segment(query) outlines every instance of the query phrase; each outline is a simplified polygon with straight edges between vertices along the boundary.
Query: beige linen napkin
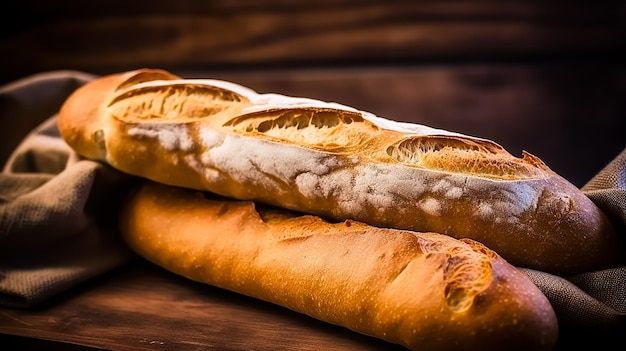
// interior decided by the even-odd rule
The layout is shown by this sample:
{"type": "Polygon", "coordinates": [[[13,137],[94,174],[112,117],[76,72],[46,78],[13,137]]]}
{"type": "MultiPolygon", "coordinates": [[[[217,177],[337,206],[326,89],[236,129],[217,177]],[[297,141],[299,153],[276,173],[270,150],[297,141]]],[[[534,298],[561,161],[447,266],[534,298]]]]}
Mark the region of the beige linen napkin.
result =
{"type": "Polygon", "coordinates": [[[4,143],[17,133],[24,139],[12,152],[0,176],[0,305],[22,308],[32,307],[85,281],[121,265],[133,257],[115,231],[115,212],[120,196],[133,178],[122,174],[100,163],[80,159],[63,141],[59,136],[53,111],[57,111],[67,95],[92,77],[78,72],[52,72],[27,78],[0,88],[0,134],[4,143]],[[31,131],[23,129],[42,123],[31,131]]]}

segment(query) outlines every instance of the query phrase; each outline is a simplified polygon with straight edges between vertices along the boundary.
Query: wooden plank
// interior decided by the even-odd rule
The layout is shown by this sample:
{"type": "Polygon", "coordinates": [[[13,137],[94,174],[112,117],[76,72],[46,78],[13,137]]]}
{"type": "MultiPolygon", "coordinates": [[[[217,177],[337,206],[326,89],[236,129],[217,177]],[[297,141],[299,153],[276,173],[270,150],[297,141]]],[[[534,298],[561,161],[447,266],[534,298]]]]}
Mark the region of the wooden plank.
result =
{"type": "Polygon", "coordinates": [[[599,6],[593,2],[543,3],[524,1],[501,2],[461,1],[432,2],[428,1],[356,1],[352,0],[326,1],[194,2],[190,1],[160,2],[145,1],[129,2],[120,0],[88,2],[84,6],[68,0],[45,2],[29,0],[17,5],[18,11],[4,11],[5,23],[18,23],[5,29],[5,34],[0,37],[0,46],[8,55],[0,55],[0,65],[7,74],[21,75],[53,69],[77,69],[100,73],[135,68],[140,66],[193,68],[304,65],[356,65],[393,62],[543,59],[554,57],[568,60],[593,59],[613,60],[626,41],[623,29],[624,9],[618,2],[608,1],[599,6]]]}
{"type": "Polygon", "coordinates": [[[21,337],[12,341],[31,342],[36,339],[39,346],[79,345],[88,348],[131,350],[271,350],[403,350],[404,348],[302,315],[278,306],[206,285],[193,282],[167,272],[144,261],[140,261],[111,275],[101,277],[81,288],[66,294],[39,309],[29,311],[0,308],[0,335],[21,337]]]}
{"type": "MultiPolygon", "coordinates": [[[[24,310],[0,307],[0,344],[19,350],[68,350],[77,351],[100,350],[137,351],[177,351],[208,350],[231,351],[253,350],[264,351],[284,350],[297,351],[350,351],[354,350],[373,351],[401,351],[405,348],[314,319],[281,307],[177,276],[140,259],[131,264],[64,293],[39,308],[24,310]]],[[[598,346],[598,340],[611,339],[617,340],[615,335],[602,335],[602,331],[580,330],[561,324],[560,336],[554,351],[570,351],[598,346]]]]}

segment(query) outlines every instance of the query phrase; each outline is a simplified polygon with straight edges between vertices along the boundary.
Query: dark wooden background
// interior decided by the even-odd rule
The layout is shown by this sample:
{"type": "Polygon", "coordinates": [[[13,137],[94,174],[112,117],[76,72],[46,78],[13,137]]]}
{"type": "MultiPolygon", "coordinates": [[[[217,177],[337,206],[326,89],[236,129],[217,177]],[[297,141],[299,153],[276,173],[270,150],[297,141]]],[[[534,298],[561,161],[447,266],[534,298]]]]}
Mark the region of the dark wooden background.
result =
{"type": "MultiPolygon", "coordinates": [[[[306,96],[344,103],[391,119],[411,121],[493,139],[516,155],[523,149],[539,156],[552,168],[580,187],[626,146],[626,73],[622,53],[625,47],[626,1],[593,1],[357,1],[353,0],[257,1],[152,1],[143,0],[45,1],[23,0],[2,11],[2,34],[0,38],[0,81],[4,83],[40,72],[69,69],[104,74],[144,67],[160,67],[188,77],[211,77],[231,80],[261,91],[306,96]]],[[[5,142],[3,158],[15,144],[5,142]]]]}

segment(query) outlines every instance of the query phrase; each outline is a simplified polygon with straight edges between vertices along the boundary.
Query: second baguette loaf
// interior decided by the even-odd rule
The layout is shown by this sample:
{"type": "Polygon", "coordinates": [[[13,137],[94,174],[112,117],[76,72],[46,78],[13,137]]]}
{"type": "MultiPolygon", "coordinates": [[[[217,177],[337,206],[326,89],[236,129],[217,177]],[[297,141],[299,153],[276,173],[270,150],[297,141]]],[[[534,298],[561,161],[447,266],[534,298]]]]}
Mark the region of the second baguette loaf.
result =
{"type": "Polygon", "coordinates": [[[453,350],[551,350],[555,344],[558,332],[556,317],[548,300],[526,276],[483,245],[471,240],[457,240],[444,235],[377,228],[353,221],[330,223],[315,216],[294,214],[280,209],[256,206],[253,202],[220,198],[212,194],[147,182],[131,195],[121,212],[121,231],[129,246],[149,261],[184,277],[274,303],[313,317],[420,351],[453,350]]]}
{"type": "Polygon", "coordinates": [[[183,79],[162,70],[140,70],[102,77],[77,90],[65,103],[59,114],[59,126],[62,136],[79,154],[104,161],[125,172],[166,184],[208,191],[232,198],[253,200],[338,221],[351,219],[382,227],[444,233],[456,238],[472,238],[490,247],[512,264],[555,273],[575,273],[604,268],[623,260],[623,250],[614,230],[605,216],[580,190],[552,171],[535,156],[523,152],[523,158],[514,157],[492,141],[413,124],[393,122],[349,107],[315,100],[257,93],[241,86],[224,81],[183,79]]]}

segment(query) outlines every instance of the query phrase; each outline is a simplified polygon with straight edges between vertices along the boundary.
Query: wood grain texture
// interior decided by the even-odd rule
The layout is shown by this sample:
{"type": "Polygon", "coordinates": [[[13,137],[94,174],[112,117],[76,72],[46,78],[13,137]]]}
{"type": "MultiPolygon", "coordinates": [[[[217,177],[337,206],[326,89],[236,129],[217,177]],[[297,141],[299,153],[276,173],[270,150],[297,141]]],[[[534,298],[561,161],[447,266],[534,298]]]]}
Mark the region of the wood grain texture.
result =
{"type": "Polygon", "coordinates": [[[37,340],[47,349],[52,345],[62,346],[75,344],[88,348],[124,350],[304,350],[403,350],[403,348],[314,319],[274,305],[206,285],[199,284],[171,274],[140,260],[129,267],[100,278],[53,301],[37,310],[27,311],[7,309],[0,309],[0,335],[23,337],[22,342],[37,340]]]}
{"type": "MultiPolygon", "coordinates": [[[[182,351],[203,350],[236,351],[273,351],[277,350],[294,351],[406,351],[405,348],[347,330],[271,304],[210,286],[194,282],[168,272],[139,258],[127,266],[68,291],[36,309],[23,310],[0,307],[0,344],[4,350],[47,350],[81,351],[98,350],[136,351],[182,351]]],[[[616,335],[603,335],[601,331],[580,330],[562,324],[558,343],[553,351],[570,351],[584,349],[609,349],[603,345],[619,342],[616,335]]]]}
{"type": "Polygon", "coordinates": [[[341,64],[350,65],[429,61],[506,60],[558,58],[569,60],[590,59],[612,60],[617,52],[624,48],[626,36],[623,30],[624,8],[616,1],[608,1],[599,6],[592,2],[561,3],[524,1],[357,1],[351,0],[329,1],[223,1],[197,2],[184,0],[169,2],[108,0],[85,3],[68,0],[50,2],[26,0],[15,5],[18,9],[3,12],[4,33],[0,38],[0,46],[6,54],[0,56],[0,65],[7,75],[23,75],[41,71],[67,68],[83,70],[101,74],[140,67],[185,68],[317,65],[341,64]]]}

